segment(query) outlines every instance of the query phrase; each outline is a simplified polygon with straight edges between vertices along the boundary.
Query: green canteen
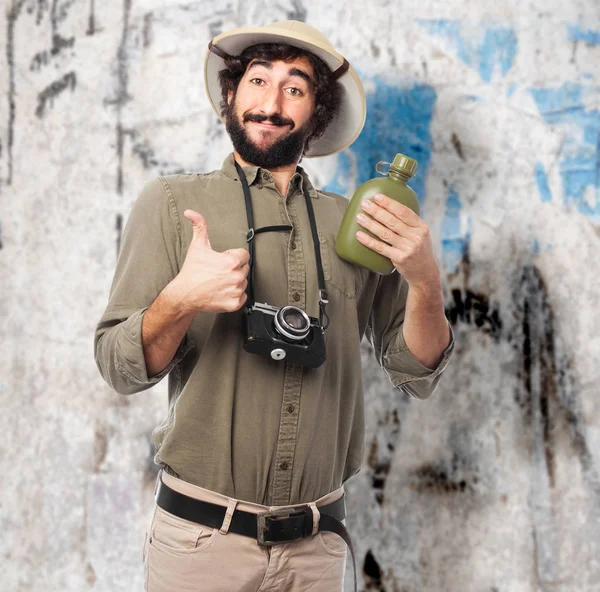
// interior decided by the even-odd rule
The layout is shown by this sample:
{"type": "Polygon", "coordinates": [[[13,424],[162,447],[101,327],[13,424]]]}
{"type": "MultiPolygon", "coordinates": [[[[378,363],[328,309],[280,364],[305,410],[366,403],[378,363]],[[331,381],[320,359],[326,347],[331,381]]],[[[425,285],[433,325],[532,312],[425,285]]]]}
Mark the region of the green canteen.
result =
{"type": "Polygon", "coordinates": [[[360,266],[382,275],[389,275],[395,270],[392,262],[387,258],[363,245],[355,236],[358,229],[374,238],[378,238],[356,222],[356,214],[362,213],[367,215],[361,206],[361,201],[371,199],[376,193],[381,193],[413,210],[416,214],[420,216],[420,207],[418,199],[414,191],[407,185],[407,181],[414,175],[418,164],[416,160],[401,154],[397,154],[392,163],[380,162],[375,167],[377,172],[385,176],[373,178],[360,185],[356,190],[345,212],[336,240],[336,252],[339,257],[352,264],[360,266]],[[380,169],[381,165],[390,165],[387,174],[380,169]]]}

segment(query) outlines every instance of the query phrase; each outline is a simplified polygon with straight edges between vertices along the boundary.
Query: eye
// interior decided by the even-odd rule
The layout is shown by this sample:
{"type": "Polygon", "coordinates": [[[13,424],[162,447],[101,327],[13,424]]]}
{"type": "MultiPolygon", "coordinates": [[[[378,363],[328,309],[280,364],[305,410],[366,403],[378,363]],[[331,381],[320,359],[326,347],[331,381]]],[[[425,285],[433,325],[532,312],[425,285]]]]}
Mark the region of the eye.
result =
{"type": "Polygon", "coordinates": [[[288,92],[294,96],[298,96],[299,97],[303,95],[304,94],[302,90],[296,87],[290,87],[286,90],[288,90],[288,92]]]}
{"type": "Polygon", "coordinates": [[[255,77],[250,80],[250,82],[258,86],[259,86],[265,82],[260,78],[255,77]]]}

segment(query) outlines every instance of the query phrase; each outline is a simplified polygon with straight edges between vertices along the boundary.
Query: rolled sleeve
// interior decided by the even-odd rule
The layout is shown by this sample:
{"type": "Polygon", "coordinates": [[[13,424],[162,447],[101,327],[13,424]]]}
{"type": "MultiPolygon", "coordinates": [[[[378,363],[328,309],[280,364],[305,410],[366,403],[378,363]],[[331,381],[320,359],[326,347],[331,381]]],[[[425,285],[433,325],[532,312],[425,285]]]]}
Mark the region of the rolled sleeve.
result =
{"type": "Polygon", "coordinates": [[[171,362],[160,372],[152,377],[148,377],[142,341],[142,326],[143,316],[147,307],[130,316],[126,321],[112,328],[116,346],[114,350],[117,354],[114,361],[115,373],[112,378],[111,385],[118,393],[129,394],[144,390],[159,382],[181,361],[194,345],[192,341],[186,333],[171,362]]]}
{"type": "Polygon", "coordinates": [[[181,256],[180,223],[170,194],[166,191],[163,179],[159,177],[146,184],[134,204],[124,229],[121,247],[111,288],[108,306],[96,328],[94,346],[96,363],[103,378],[118,394],[131,394],[150,388],[169,373],[194,345],[186,333],[168,366],[155,376],[148,377],[142,342],[142,323],[144,314],[161,291],[178,274],[181,256]]]}
{"type": "Polygon", "coordinates": [[[413,398],[426,399],[432,395],[443,373],[449,362],[454,349],[455,338],[452,328],[448,323],[450,334],[450,342],[444,351],[441,359],[436,368],[431,369],[423,365],[410,350],[405,342],[402,328],[397,332],[396,339],[391,342],[386,353],[383,357],[383,366],[393,386],[405,392],[413,398]]]}
{"type": "Polygon", "coordinates": [[[403,329],[408,291],[408,286],[400,274],[395,273],[380,277],[367,324],[367,335],[373,347],[377,360],[388,376],[393,386],[414,398],[425,399],[431,396],[436,388],[454,350],[454,333],[449,323],[450,335],[450,342],[444,351],[441,359],[436,368],[429,368],[422,364],[410,350],[404,340],[403,329]]]}

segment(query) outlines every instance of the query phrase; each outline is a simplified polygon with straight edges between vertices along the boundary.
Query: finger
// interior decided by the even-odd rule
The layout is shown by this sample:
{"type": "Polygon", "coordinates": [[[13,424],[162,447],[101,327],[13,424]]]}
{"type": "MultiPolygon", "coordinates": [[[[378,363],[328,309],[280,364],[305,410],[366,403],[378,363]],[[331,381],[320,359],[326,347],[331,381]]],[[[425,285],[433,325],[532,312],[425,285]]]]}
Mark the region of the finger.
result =
{"type": "Polygon", "coordinates": [[[212,249],[209,238],[206,221],[202,215],[195,211],[189,209],[184,211],[184,216],[192,222],[193,239],[199,242],[210,249],[212,249]]]}
{"type": "Polygon", "coordinates": [[[359,225],[378,237],[384,242],[398,248],[402,245],[402,241],[404,240],[401,235],[376,221],[372,218],[363,213],[359,213],[356,218],[359,225]]]}
{"type": "Polygon", "coordinates": [[[249,251],[243,248],[238,248],[234,249],[230,249],[223,252],[231,255],[235,257],[238,262],[238,266],[241,267],[249,263],[250,256],[249,251]]]}
{"type": "Polygon", "coordinates": [[[398,254],[399,249],[398,249],[370,236],[362,231],[358,231],[356,234],[357,239],[365,246],[391,260],[393,259],[395,254],[398,254]]]}
{"type": "Polygon", "coordinates": [[[409,234],[412,228],[394,214],[370,200],[362,200],[361,205],[363,213],[367,213],[373,218],[392,231],[398,234],[409,234]]]}
{"type": "Polygon", "coordinates": [[[373,196],[374,203],[382,208],[386,210],[409,226],[418,227],[422,224],[422,220],[412,209],[405,205],[396,201],[385,195],[378,193],[373,196]]]}

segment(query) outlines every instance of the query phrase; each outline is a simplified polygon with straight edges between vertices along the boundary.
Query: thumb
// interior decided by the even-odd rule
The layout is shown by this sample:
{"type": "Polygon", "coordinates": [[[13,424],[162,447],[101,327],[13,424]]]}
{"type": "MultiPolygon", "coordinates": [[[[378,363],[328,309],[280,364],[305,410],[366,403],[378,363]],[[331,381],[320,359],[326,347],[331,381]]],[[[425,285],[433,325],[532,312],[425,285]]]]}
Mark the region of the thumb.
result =
{"type": "Polygon", "coordinates": [[[206,221],[202,215],[195,211],[189,209],[184,211],[184,216],[192,222],[193,238],[209,248],[212,249],[209,239],[207,225],[206,221]]]}

